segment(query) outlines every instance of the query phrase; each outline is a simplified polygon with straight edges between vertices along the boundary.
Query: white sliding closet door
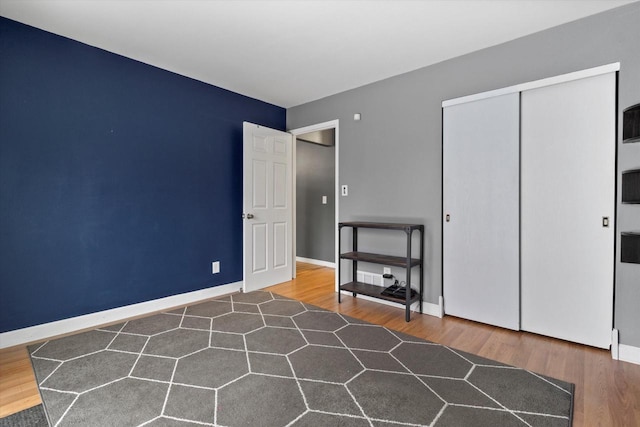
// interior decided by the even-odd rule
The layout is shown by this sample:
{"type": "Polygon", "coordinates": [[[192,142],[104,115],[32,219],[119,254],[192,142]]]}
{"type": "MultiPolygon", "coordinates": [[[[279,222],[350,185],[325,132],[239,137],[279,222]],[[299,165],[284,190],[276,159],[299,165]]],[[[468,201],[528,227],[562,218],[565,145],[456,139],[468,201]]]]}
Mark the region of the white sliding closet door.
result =
{"type": "Polygon", "coordinates": [[[519,329],[519,93],[513,93],[472,102],[445,107],[443,111],[443,253],[444,306],[446,314],[512,329],[519,329]]]}
{"type": "Polygon", "coordinates": [[[611,343],[613,302],[615,174],[616,74],[609,73],[598,76],[522,92],[521,155],[521,326],[523,330],[607,349],[611,343]],[[603,228],[603,216],[608,218],[609,226],[603,228]]]}

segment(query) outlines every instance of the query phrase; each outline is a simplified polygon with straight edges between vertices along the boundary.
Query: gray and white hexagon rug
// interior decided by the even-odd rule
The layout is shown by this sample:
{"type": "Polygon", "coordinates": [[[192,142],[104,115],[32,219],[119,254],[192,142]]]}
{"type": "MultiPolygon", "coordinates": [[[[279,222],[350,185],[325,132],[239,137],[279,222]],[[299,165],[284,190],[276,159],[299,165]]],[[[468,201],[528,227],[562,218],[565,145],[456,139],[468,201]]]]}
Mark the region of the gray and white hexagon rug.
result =
{"type": "Polygon", "coordinates": [[[47,342],[29,348],[46,413],[52,426],[64,426],[418,426],[571,426],[573,385],[456,350],[267,292],[256,292],[232,295],[180,309],[47,342]]]}

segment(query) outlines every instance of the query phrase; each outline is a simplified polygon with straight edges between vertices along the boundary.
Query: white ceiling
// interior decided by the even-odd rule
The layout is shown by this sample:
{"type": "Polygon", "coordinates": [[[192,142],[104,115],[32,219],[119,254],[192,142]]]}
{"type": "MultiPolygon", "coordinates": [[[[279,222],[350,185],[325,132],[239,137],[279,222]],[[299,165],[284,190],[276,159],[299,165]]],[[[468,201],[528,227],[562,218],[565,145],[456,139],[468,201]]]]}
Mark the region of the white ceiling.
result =
{"type": "Polygon", "coordinates": [[[0,15],[239,93],[284,107],[291,107],[497,44],[639,0],[318,0],[0,0],[0,15]]]}

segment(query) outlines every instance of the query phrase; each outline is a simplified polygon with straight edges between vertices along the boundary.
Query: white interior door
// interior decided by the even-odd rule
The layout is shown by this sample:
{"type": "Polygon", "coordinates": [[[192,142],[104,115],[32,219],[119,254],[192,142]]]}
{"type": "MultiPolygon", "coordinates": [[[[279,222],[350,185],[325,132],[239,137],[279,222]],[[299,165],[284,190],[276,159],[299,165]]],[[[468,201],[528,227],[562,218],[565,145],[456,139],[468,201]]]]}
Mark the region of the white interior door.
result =
{"type": "Polygon", "coordinates": [[[243,126],[244,156],[243,201],[244,225],[243,229],[244,239],[244,290],[247,292],[290,280],[292,276],[291,248],[292,242],[292,178],[291,174],[292,156],[292,134],[245,122],[243,126]]]}
{"type": "Polygon", "coordinates": [[[519,326],[519,93],[514,93],[443,108],[443,252],[444,308],[446,314],[517,330],[519,326]]]}
{"type": "Polygon", "coordinates": [[[521,290],[522,294],[521,325],[523,330],[608,349],[612,341],[614,244],[616,79],[615,72],[522,92],[522,150],[521,183],[522,188],[521,233],[521,290]],[[603,217],[608,218],[609,226],[603,228],[603,217]]]}

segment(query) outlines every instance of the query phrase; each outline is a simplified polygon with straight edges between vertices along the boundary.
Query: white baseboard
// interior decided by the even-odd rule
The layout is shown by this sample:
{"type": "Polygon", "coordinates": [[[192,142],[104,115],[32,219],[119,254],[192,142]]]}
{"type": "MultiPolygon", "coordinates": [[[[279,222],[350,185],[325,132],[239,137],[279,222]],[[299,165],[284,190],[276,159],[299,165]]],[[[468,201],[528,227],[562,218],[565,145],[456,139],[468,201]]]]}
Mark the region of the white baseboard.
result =
{"type": "Polygon", "coordinates": [[[426,302],[423,301],[423,313],[426,314],[440,318],[442,318],[444,314],[443,309],[442,301],[442,297],[440,297],[440,303],[438,304],[426,302]]]}
{"type": "Polygon", "coordinates": [[[611,350],[612,358],[615,360],[619,360],[619,333],[617,329],[613,329],[612,332],[611,346],[611,350]]]}
{"type": "Polygon", "coordinates": [[[628,345],[619,344],[618,349],[618,360],[636,364],[640,364],[640,347],[636,347],[628,345]]]}
{"type": "Polygon", "coordinates": [[[297,256],[295,261],[298,261],[316,265],[332,268],[335,268],[335,263],[326,261],[307,258],[297,256]]]}
{"type": "Polygon", "coordinates": [[[611,352],[613,360],[618,360],[636,364],[640,364],[640,347],[636,347],[619,343],[619,333],[617,329],[612,329],[612,339],[611,352]]]}
{"type": "Polygon", "coordinates": [[[91,328],[110,323],[114,323],[126,319],[189,304],[200,301],[239,291],[243,285],[243,281],[218,286],[158,299],[111,309],[89,314],[38,325],[11,331],[0,333],[0,349],[45,340],[60,335],[91,328]]]}

